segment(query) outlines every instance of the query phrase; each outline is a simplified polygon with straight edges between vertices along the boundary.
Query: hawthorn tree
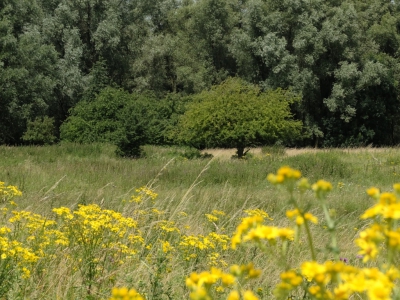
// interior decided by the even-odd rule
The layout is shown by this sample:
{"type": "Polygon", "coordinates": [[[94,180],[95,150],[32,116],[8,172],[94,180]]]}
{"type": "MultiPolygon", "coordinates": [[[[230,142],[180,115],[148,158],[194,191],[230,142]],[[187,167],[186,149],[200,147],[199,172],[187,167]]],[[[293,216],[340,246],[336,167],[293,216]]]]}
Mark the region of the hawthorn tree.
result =
{"type": "Polygon", "coordinates": [[[290,104],[300,99],[291,92],[280,89],[262,92],[259,87],[248,83],[238,78],[230,78],[210,89],[194,96],[194,101],[190,103],[186,112],[180,119],[178,125],[178,140],[184,143],[198,148],[213,147],[236,148],[238,158],[242,158],[246,154],[245,149],[252,146],[275,143],[279,140],[289,141],[300,137],[302,122],[294,120],[290,110],[290,104]]]}

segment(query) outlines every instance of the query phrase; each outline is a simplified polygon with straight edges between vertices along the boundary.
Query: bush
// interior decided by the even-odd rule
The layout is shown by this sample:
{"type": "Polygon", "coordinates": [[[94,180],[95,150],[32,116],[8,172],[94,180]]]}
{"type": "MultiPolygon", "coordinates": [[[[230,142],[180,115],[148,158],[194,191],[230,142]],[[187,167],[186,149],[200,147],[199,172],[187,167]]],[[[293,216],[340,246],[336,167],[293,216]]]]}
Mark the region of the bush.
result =
{"type": "Polygon", "coordinates": [[[115,144],[124,134],[121,116],[121,112],[125,105],[131,101],[129,93],[120,89],[110,88],[106,88],[92,101],[83,101],[79,103],[70,111],[70,115],[67,119],[61,126],[60,131],[61,139],[65,141],[82,143],[105,142],[115,144]]]}
{"type": "Polygon", "coordinates": [[[142,151],[141,146],[146,143],[146,136],[145,132],[146,124],[146,120],[142,117],[145,115],[146,107],[141,104],[143,103],[131,101],[130,103],[126,104],[124,108],[120,112],[121,123],[120,125],[124,132],[116,138],[115,144],[117,147],[116,153],[120,156],[133,158],[137,158],[142,155],[142,151]]]}
{"type": "Polygon", "coordinates": [[[124,90],[108,87],[100,92],[93,100],[85,100],[79,103],[71,110],[71,114],[61,126],[61,140],[70,142],[87,143],[102,142],[114,144],[118,147],[117,152],[118,155],[129,157],[139,157],[142,153],[140,146],[144,144],[162,145],[172,143],[169,132],[177,122],[179,116],[184,109],[179,96],[173,94],[169,95],[164,99],[157,99],[152,93],[136,94],[130,94],[124,90]]]}
{"type": "Polygon", "coordinates": [[[33,121],[28,122],[27,130],[22,137],[23,141],[27,142],[31,144],[40,145],[49,145],[54,144],[57,139],[55,133],[54,118],[50,118],[46,116],[42,118],[37,118],[33,121]]]}

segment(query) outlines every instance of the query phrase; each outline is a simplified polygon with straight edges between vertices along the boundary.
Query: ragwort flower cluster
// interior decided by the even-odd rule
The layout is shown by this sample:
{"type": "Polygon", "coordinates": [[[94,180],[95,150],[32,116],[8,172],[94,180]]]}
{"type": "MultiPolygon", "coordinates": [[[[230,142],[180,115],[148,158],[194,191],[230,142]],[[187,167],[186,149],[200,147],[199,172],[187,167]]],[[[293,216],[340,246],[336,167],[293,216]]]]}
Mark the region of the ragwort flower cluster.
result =
{"type": "MultiPolygon", "coordinates": [[[[244,243],[254,242],[262,250],[266,249],[263,240],[268,241],[267,245],[275,245],[278,240],[282,241],[285,246],[292,246],[299,242],[297,235],[301,228],[305,229],[312,260],[303,262],[297,267],[285,265],[280,275],[280,281],[274,291],[275,298],[282,299],[347,299],[356,296],[376,300],[383,300],[396,299],[400,296],[396,283],[399,279],[399,271],[395,263],[399,261],[400,239],[400,230],[396,222],[400,217],[400,204],[399,200],[400,184],[394,185],[394,193],[381,193],[377,188],[371,188],[367,192],[376,202],[374,206],[367,210],[360,218],[365,219],[372,219],[371,225],[361,232],[355,244],[360,247],[359,255],[363,255],[363,261],[376,260],[379,254],[385,256],[379,267],[358,267],[347,264],[339,259],[340,250],[336,237],[336,223],[329,211],[327,204],[328,195],[332,188],[332,183],[320,180],[313,184],[309,184],[307,179],[301,177],[301,173],[288,167],[283,167],[275,174],[268,175],[268,180],[272,183],[281,187],[289,192],[289,203],[293,208],[286,211],[286,216],[295,222],[294,228],[280,228],[264,225],[264,219],[270,216],[255,213],[243,218],[231,240],[233,249],[244,243]],[[295,192],[299,190],[301,197],[309,190],[313,190],[320,203],[331,239],[327,248],[329,256],[335,259],[322,262],[317,261],[317,253],[314,248],[311,224],[318,224],[318,218],[299,205],[300,202],[296,199],[295,192]],[[293,238],[296,234],[295,243],[289,243],[293,238]]],[[[191,291],[191,299],[221,299],[221,296],[216,297],[214,291],[222,289],[218,286],[222,277],[223,271],[212,268],[210,272],[192,273],[186,283],[191,291]]],[[[245,292],[234,290],[227,295],[226,299],[246,299],[245,292]]],[[[287,247],[282,247],[282,258],[285,258],[287,247]]],[[[231,281],[233,285],[237,280],[232,271],[231,274],[236,279],[231,281]]],[[[222,281],[222,288],[226,288],[228,285],[222,281]]],[[[250,299],[257,299],[253,292],[250,299]]]]}
{"type": "MultiPolygon", "coordinates": [[[[0,227],[0,298],[6,297],[7,294],[15,282],[30,278],[31,273],[34,269],[35,265],[40,258],[36,252],[22,241],[18,240],[19,236],[18,230],[10,223],[6,219],[9,214],[9,210],[6,206],[1,208],[3,218],[6,223],[0,227]]],[[[6,186],[4,182],[0,181],[0,203],[5,203],[11,206],[17,206],[13,199],[22,195],[22,192],[15,186],[10,185],[6,186]]]]}
{"type": "Polygon", "coordinates": [[[297,294],[307,293],[311,299],[349,299],[353,294],[365,295],[370,299],[378,300],[379,299],[391,299],[391,295],[394,287],[394,282],[398,277],[398,273],[394,268],[384,273],[376,268],[359,268],[340,262],[327,261],[323,263],[318,263],[314,261],[302,262],[299,270],[289,270],[281,274],[281,281],[277,286],[275,290],[276,297],[280,299],[286,299],[293,296],[295,290],[299,291],[297,294]]]}
{"type": "Polygon", "coordinates": [[[367,192],[370,197],[374,199],[375,203],[371,208],[367,209],[361,217],[363,219],[368,219],[372,220],[372,224],[367,228],[360,232],[360,236],[356,241],[356,243],[360,248],[359,254],[363,256],[363,261],[365,262],[376,259],[379,253],[382,252],[386,254],[388,259],[387,264],[392,264],[395,260],[400,258],[400,228],[397,221],[400,219],[400,184],[393,185],[394,191],[381,193],[378,189],[374,187],[370,188],[367,192]]]}
{"type": "Polygon", "coordinates": [[[5,183],[5,182],[0,181],[0,202],[6,202],[10,201],[15,197],[17,197],[22,196],[22,192],[18,189],[18,187],[10,185],[6,186],[5,183]]]}
{"type": "Polygon", "coordinates": [[[241,299],[241,297],[246,300],[254,300],[259,298],[250,290],[244,290],[242,287],[246,281],[260,276],[261,272],[260,270],[255,269],[252,263],[245,265],[232,265],[228,273],[223,272],[222,270],[214,267],[211,267],[210,271],[205,271],[198,274],[193,272],[186,280],[186,286],[191,290],[190,299],[197,300],[211,300],[217,294],[225,293],[227,297],[226,299],[231,300],[241,299]]]}
{"type": "Polygon", "coordinates": [[[137,222],[130,218],[124,217],[121,213],[111,210],[103,209],[97,205],[92,204],[90,205],[79,205],[78,209],[72,212],[68,208],[64,207],[53,209],[54,213],[59,216],[61,224],[60,228],[67,235],[69,242],[69,258],[71,262],[80,273],[82,278],[83,283],[87,290],[88,294],[92,293],[96,283],[98,289],[103,282],[98,278],[107,278],[102,274],[110,274],[128,259],[132,259],[140,250],[144,243],[141,233],[137,228],[137,222]]]}
{"type": "MultiPolygon", "coordinates": [[[[331,244],[328,248],[337,260],[318,263],[314,252],[311,233],[307,231],[313,260],[303,262],[299,268],[285,271],[281,275],[281,281],[275,289],[275,296],[280,299],[284,299],[297,297],[301,298],[305,295],[312,299],[348,299],[354,295],[364,295],[369,299],[396,299],[398,293],[395,282],[399,277],[399,271],[393,263],[395,255],[398,259],[400,236],[400,232],[395,220],[400,218],[400,208],[397,196],[400,191],[400,184],[394,185],[395,193],[380,193],[377,188],[372,188],[367,191],[368,195],[375,199],[376,204],[365,212],[360,218],[365,219],[372,219],[373,223],[360,233],[360,237],[356,241],[356,245],[360,247],[359,255],[363,256],[363,262],[375,259],[384,250],[386,254],[386,258],[380,268],[360,268],[348,265],[338,259],[339,249],[335,235],[336,225],[328,210],[326,201],[328,193],[333,189],[331,183],[319,179],[311,188],[320,201],[328,228],[331,234],[331,244]]],[[[270,181],[275,184],[288,185],[287,189],[291,194],[291,202],[296,208],[286,212],[287,216],[296,221],[297,227],[305,224],[318,222],[317,218],[308,212],[301,210],[293,196],[293,186],[296,184],[301,193],[311,187],[305,179],[301,179],[296,183],[291,182],[287,183],[287,179],[277,180],[275,176],[269,176],[270,181]]],[[[285,173],[290,173],[285,166],[285,173]]]]}

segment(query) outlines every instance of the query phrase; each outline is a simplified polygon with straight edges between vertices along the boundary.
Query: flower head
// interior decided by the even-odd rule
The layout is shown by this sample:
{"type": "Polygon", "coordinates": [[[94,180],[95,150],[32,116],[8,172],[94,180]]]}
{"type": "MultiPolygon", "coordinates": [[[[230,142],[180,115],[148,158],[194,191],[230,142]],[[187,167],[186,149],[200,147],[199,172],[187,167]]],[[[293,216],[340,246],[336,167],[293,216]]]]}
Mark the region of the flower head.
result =
{"type": "Polygon", "coordinates": [[[298,170],[293,169],[287,166],[286,166],[279,168],[276,175],[274,174],[269,174],[267,177],[268,181],[269,181],[274,184],[281,184],[289,180],[296,180],[300,178],[302,173],[298,170]]]}
{"type": "Polygon", "coordinates": [[[321,199],[325,198],[326,194],[333,189],[332,185],[330,182],[323,180],[318,180],[317,182],[312,185],[312,189],[315,191],[317,198],[321,199]]]}

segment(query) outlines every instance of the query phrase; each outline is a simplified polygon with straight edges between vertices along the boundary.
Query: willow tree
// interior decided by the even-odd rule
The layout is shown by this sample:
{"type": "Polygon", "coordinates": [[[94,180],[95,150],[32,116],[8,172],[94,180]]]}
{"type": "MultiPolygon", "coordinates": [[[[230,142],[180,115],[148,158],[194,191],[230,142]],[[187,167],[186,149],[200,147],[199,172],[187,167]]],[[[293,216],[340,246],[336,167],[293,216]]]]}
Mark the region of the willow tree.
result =
{"type": "Polygon", "coordinates": [[[299,99],[291,92],[280,89],[262,92],[259,87],[248,83],[238,78],[231,78],[210,89],[194,96],[194,101],[189,105],[187,110],[178,123],[178,140],[197,148],[213,147],[236,148],[238,158],[242,158],[246,154],[245,149],[253,146],[273,143],[281,140],[285,141],[298,138],[302,127],[302,123],[293,119],[289,105],[299,99]]]}

